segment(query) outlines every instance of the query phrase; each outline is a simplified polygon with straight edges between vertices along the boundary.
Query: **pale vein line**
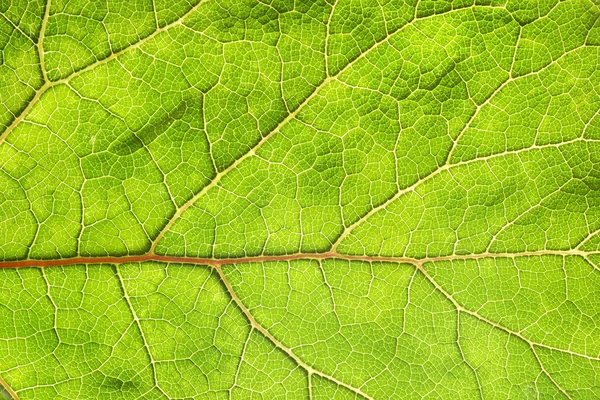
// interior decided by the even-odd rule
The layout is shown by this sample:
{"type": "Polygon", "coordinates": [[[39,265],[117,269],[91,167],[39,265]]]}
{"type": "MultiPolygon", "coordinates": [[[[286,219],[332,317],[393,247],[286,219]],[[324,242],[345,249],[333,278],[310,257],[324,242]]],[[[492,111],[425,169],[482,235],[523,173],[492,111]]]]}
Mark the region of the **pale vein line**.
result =
{"type": "Polygon", "coordinates": [[[205,186],[195,195],[180,207],[177,210],[154,240],[149,251],[150,254],[154,254],[157,246],[166,233],[185,211],[213,187],[217,186],[221,179],[245,160],[254,155],[259,148],[278,132],[285,125],[290,121],[295,118],[298,114],[308,102],[318,95],[321,89],[334,78],[327,78],[297,108],[284,119],[270,132],[265,136],[254,146],[251,149],[222,171],[217,173],[211,182],[205,186]]]}
{"type": "Polygon", "coordinates": [[[37,49],[40,63],[40,67],[43,77],[44,83],[48,82],[47,71],[45,65],[45,54],[43,46],[45,35],[46,28],[48,23],[51,5],[51,0],[48,0],[44,8],[44,14],[41,26],[39,39],[37,43],[37,49]]]}
{"type": "Polygon", "coordinates": [[[157,29],[152,33],[133,44],[121,50],[111,54],[111,55],[95,62],[77,71],[73,72],[67,76],[54,82],[58,83],[79,76],[84,73],[95,68],[99,65],[103,65],[112,60],[117,58],[123,54],[140,47],[163,32],[166,31],[175,26],[182,25],[184,19],[186,18],[198,9],[199,7],[210,0],[200,0],[197,4],[179,18],[171,23],[166,25],[161,28],[157,29]]]}
{"type": "MultiPolygon", "coordinates": [[[[420,185],[445,171],[457,166],[487,158],[487,159],[504,155],[510,152],[495,153],[489,156],[466,161],[463,161],[452,164],[451,159],[452,153],[456,146],[462,134],[466,131],[481,109],[486,105],[505,87],[509,84],[518,80],[526,78],[533,75],[537,75],[571,53],[583,47],[583,46],[572,49],[563,55],[537,71],[533,71],[527,74],[520,75],[514,78],[510,77],[501,84],[482,104],[478,106],[459,134],[452,147],[447,158],[447,162],[426,176],[418,180],[411,185],[399,191],[393,196],[378,206],[371,209],[362,217],[352,224],[344,229],[342,233],[332,244],[331,251],[336,251],[341,242],[356,228],[372,216],[372,215],[385,208],[403,195],[414,190],[420,185]]],[[[515,151],[525,151],[536,148],[541,148],[547,146],[560,146],[560,143],[545,145],[536,145],[515,151]]],[[[582,139],[578,138],[573,141],[582,139]]]]}
{"type": "Polygon", "coordinates": [[[329,70],[328,43],[329,45],[331,23],[335,10],[338,0],[335,0],[331,7],[330,15],[326,24],[326,32],[324,46],[324,64],[326,78],[330,76],[329,70]]]}
{"type": "Polygon", "coordinates": [[[522,219],[534,212],[535,210],[543,207],[543,202],[552,197],[563,190],[566,185],[573,181],[573,178],[570,178],[558,187],[553,189],[543,196],[536,200],[535,204],[532,204],[527,208],[519,212],[514,218],[510,220],[507,217],[507,222],[498,230],[493,234],[488,244],[485,249],[486,252],[489,252],[491,248],[493,248],[495,243],[499,242],[499,237],[507,230],[514,226],[522,219]]]}
{"type": "Polygon", "coordinates": [[[36,92],[34,96],[31,100],[23,110],[13,121],[0,136],[0,144],[2,144],[6,138],[14,129],[28,114],[39,99],[46,91],[49,88],[54,85],[47,82],[36,92]]]}
{"type": "Polygon", "coordinates": [[[558,62],[572,53],[583,48],[596,47],[598,46],[592,46],[583,44],[565,52],[560,56],[554,60],[550,61],[548,64],[537,70],[513,77],[512,72],[509,76],[499,87],[495,89],[485,101],[479,105],[477,105],[474,113],[460,132],[455,140],[447,157],[447,163],[451,163],[451,159],[454,152],[457,147],[460,140],[463,135],[468,129],[477,115],[484,106],[490,103],[490,102],[503,88],[520,79],[535,75],[538,75],[547,69],[557,64],[558,62]]]}
{"type": "Polygon", "coordinates": [[[4,19],[16,30],[20,33],[26,38],[27,38],[35,47],[36,43],[32,37],[31,37],[23,31],[20,27],[7,17],[3,14],[5,13],[0,12],[0,16],[4,19]]]}
{"type": "Polygon", "coordinates": [[[115,269],[116,275],[119,281],[121,288],[123,292],[123,296],[129,308],[133,318],[135,324],[138,330],[143,343],[143,345],[148,356],[152,372],[154,386],[167,398],[170,398],[163,390],[158,383],[158,379],[156,371],[156,363],[153,357],[148,343],[143,332],[140,321],[131,302],[123,279],[119,270],[119,265],[115,265],[115,269]]]}
{"type": "Polygon", "coordinates": [[[154,22],[155,24],[155,28],[158,29],[159,27],[158,17],[156,9],[155,0],[152,0],[152,7],[154,22]]]}
{"type": "Polygon", "coordinates": [[[64,83],[69,80],[93,69],[100,65],[103,65],[132,50],[135,50],[161,33],[177,25],[182,25],[183,20],[194,12],[208,0],[200,0],[198,4],[192,8],[178,19],[173,22],[162,27],[156,30],[151,34],[145,37],[134,44],[119,51],[114,53],[107,57],[88,65],[80,70],[73,72],[65,77],[55,81],[48,81],[40,88],[24,110],[21,113],[6,129],[0,136],[0,145],[5,139],[14,129],[27,115],[33,106],[39,99],[45,91],[54,86],[64,83]]]}
{"type": "Polygon", "coordinates": [[[573,399],[572,398],[554,379],[548,372],[545,368],[537,353],[533,344],[529,343],[530,348],[532,353],[538,364],[542,372],[553,384],[557,389],[569,399],[573,399]]]}
{"type": "Polygon", "coordinates": [[[522,340],[530,346],[534,346],[567,354],[578,357],[584,358],[593,361],[600,361],[600,356],[596,357],[571,351],[571,350],[559,348],[531,341],[520,333],[512,330],[481,315],[475,311],[472,311],[464,307],[454,299],[454,297],[441,286],[437,282],[427,271],[424,266],[426,264],[430,262],[423,260],[422,261],[412,263],[422,275],[442,294],[450,301],[459,312],[463,312],[476,318],[479,320],[522,340]]]}
{"type": "MultiPolygon", "coordinates": [[[[221,265],[257,262],[308,260],[341,259],[351,261],[404,263],[410,263],[430,281],[438,291],[448,298],[457,309],[509,334],[519,338],[530,345],[579,357],[594,361],[600,361],[600,357],[592,356],[531,341],[519,333],[463,307],[428,274],[423,265],[430,262],[469,260],[477,260],[487,258],[507,258],[553,256],[580,256],[593,265],[586,256],[600,254],[600,252],[588,253],[575,250],[565,251],[548,251],[517,253],[468,255],[464,256],[447,256],[419,259],[387,257],[376,257],[356,256],[328,253],[275,256],[250,257],[238,259],[197,259],[186,257],[152,256],[97,257],[94,262],[94,258],[84,258],[80,257],[75,259],[38,261],[30,260],[0,263],[0,268],[11,268],[23,266],[34,267],[43,267],[64,265],[102,263],[119,265],[123,263],[153,261],[172,263],[203,264],[212,266],[219,274],[235,302],[239,305],[241,301],[233,291],[232,287],[225,279],[221,269],[221,265]]],[[[248,310],[241,309],[255,324],[254,328],[263,333],[267,330],[254,321],[248,310]]],[[[273,342],[285,350],[292,352],[279,342],[273,342]]],[[[336,382],[318,371],[313,371],[319,375],[336,382]]],[[[122,277],[118,276],[123,287],[122,277]]]]}
{"type": "Polygon", "coordinates": [[[251,338],[253,331],[254,333],[254,329],[252,326],[249,331],[246,339],[243,346],[239,362],[237,366],[236,371],[234,375],[234,379],[232,385],[228,390],[228,397],[231,399],[233,389],[238,386],[238,382],[239,373],[241,369],[244,362],[244,358],[246,355],[246,351],[247,345],[251,338]]]}
{"type": "Polygon", "coordinates": [[[600,273],[600,268],[593,262],[589,259],[588,255],[583,255],[582,257],[586,262],[587,263],[595,270],[599,271],[600,273]]]}
{"type": "Polygon", "coordinates": [[[458,312],[463,312],[487,324],[521,340],[529,346],[541,369],[544,373],[563,394],[570,398],[568,394],[560,387],[545,369],[538,357],[535,351],[534,346],[569,354],[574,356],[586,358],[590,360],[598,361],[600,359],[580,354],[564,349],[556,348],[538,343],[533,342],[519,333],[512,330],[485,317],[474,311],[469,310],[464,307],[453,298],[453,296],[444,289],[429,274],[424,267],[423,263],[414,263],[415,266],[421,273],[436,289],[439,292],[450,301],[458,312]]]}
{"type": "MultiPolygon", "coordinates": [[[[433,15],[412,20],[379,41],[358,56],[334,75],[326,77],[318,87],[291,113],[285,118],[246,153],[221,172],[217,173],[211,182],[178,209],[158,235],[152,244],[149,253],[154,254],[157,246],[166,233],[188,208],[212,188],[216,186],[227,173],[234,169],[242,162],[255,154],[258,149],[259,149],[284,126],[296,117],[300,112],[311,100],[317,96],[319,92],[331,82],[335,80],[349,69],[353,67],[355,63],[368,55],[372,51],[398,33],[420,21],[438,17],[440,15],[433,15]]],[[[463,8],[458,8],[442,15],[447,15],[464,10],[463,8]]],[[[487,8],[496,8],[494,7],[484,7],[487,8]]]]}
{"type": "Polygon", "coordinates": [[[0,375],[0,387],[1,387],[11,396],[13,400],[19,400],[19,398],[17,394],[8,384],[0,375]]]}
{"type": "Polygon", "coordinates": [[[517,53],[519,48],[520,41],[522,37],[523,28],[519,23],[517,37],[515,45],[515,49],[512,57],[511,64],[508,71],[510,77],[512,78],[513,76],[513,71],[517,53]]]}
{"type": "MultiPolygon", "coordinates": [[[[176,211],[167,224],[152,243],[149,253],[154,253],[157,245],[164,235],[187,208],[188,208],[199,198],[218,183],[224,175],[237,166],[240,162],[249,157],[271,137],[279,131],[281,127],[291,120],[295,118],[301,109],[325,87],[330,81],[335,79],[381,44],[387,42],[390,38],[419,21],[438,17],[440,16],[436,14],[421,18],[416,18],[407,23],[378,42],[350,62],[334,76],[326,78],[305,100],[294,112],[290,114],[248,152],[224,170],[216,175],[211,182],[176,211]]],[[[85,72],[110,61],[131,50],[139,47],[156,36],[160,33],[167,30],[173,26],[181,24],[183,20],[201,6],[207,0],[201,0],[198,4],[191,9],[180,18],[172,23],[164,26],[139,41],[133,45],[126,48],[71,74],[63,79],[52,82],[46,82],[41,88],[23,111],[0,136],[0,143],[2,143],[8,135],[25,117],[44,92],[53,86],[63,83],[72,78],[79,76],[85,72]]],[[[468,8],[459,8],[441,15],[448,15],[468,8]]],[[[497,7],[485,7],[488,8],[499,8],[497,7]]]]}
{"type": "Polygon", "coordinates": [[[42,278],[46,285],[46,290],[47,288],[46,294],[48,298],[54,309],[53,325],[53,329],[59,340],[60,340],[60,337],[58,331],[58,316],[59,308],[51,295],[51,285],[47,277],[45,270],[42,267],[41,272],[42,278]]]}
{"type": "MultiPolygon", "coordinates": [[[[588,235],[580,241],[580,243],[575,248],[579,249],[583,246],[595,236],[595,235],[600,234],[600,227],[594,231],[588,233],[588,235]]],[[[598,108],[598,109],[584,126],[582,135],[585,137],[586,132],[594,119],[600,115],[600,108],[598,108]]]]}
{"type": "MultiPolygon", "coordinates": [[[[25,258],[30,258],[31,251],[37,239],[41,224],[37,216],[34,212],[34,208],[28,192],[21,182],[21,180],[16,178],[6,171],[2,170],[1,169],[0,174],[4,174],[7,178],[17,184],[22,192],[28,204],[28,213],[32,216],[36,223],[35,231],[32,239],[27,247],[27,252],[25,258]]],[[[18,153],[21,150],[15,149],[18,153]]]]}
{"type": "Polygon", "coordinates": [[[258,323],[248,308],[243,303],[233,288],[222,270],[220,264],[213,267],[218,274],[232,299],[247,318],[252,327],[262,334],[289,357],[296,362],[297,365],[306,370],[308,374],[316,374],[347,389],[360,396],[366,399],[372,400],[372,398],[364,393],[359,389],[353,387],[335,378],[315,369],[306,363],[291,350],[285,346],[266,329],[258,323]]]}
{"type": "Polygon", "coordinates": [[[458,348],[459,353],[463,361],[472,372],[474,376],[477,383],[478,390],[480,399],[484,400],[483,392],[479,377],[477,371],[466,358],[462,349],[460,342],[461,338],[460,331],[460,319],[461,311],[457,309],[456,327],[457,335],[456,343],[458,348]]]}

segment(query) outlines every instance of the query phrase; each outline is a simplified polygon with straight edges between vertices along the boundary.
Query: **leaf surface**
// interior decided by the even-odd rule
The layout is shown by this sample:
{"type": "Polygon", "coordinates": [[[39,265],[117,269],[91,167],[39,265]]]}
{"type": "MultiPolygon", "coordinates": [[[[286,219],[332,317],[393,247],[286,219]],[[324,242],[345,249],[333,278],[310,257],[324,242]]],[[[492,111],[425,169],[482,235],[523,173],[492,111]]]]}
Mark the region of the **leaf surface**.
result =
{"type": "Polygon", "coordinates": [[[11,1],[0,6],[0,397],[27,399],[279,398],[344,399],[430,398],[449,399],[600,398],[600,69],[600,8],[591,0],[428,0],[234,1],[218,0],[11,1]]]}

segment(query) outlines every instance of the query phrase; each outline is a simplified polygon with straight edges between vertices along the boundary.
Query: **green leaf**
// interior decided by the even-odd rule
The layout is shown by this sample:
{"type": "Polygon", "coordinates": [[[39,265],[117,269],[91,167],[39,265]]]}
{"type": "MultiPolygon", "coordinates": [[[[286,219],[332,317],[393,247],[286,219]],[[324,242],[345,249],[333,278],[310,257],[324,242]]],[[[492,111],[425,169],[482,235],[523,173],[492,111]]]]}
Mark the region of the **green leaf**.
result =
{"type": "Polygon", "coordinates": [[[309,399],[594,399],[600,396],[600,7],[592,0],[176,0],[40,1],[13,0],[0,2],[0,398],[39,399],[309,399]]]}

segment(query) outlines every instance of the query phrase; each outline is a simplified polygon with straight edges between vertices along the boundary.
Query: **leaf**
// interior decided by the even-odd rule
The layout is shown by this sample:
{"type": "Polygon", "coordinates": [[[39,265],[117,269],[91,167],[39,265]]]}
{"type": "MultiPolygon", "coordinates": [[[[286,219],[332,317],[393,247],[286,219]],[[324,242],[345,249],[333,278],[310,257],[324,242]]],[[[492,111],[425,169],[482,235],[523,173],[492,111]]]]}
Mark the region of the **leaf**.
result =
{"type": "Polygon", "coordinates": [[[393,0],[229,1],[225,0],[43,1],[14,0],[0,6],[0,397],[47,399],[262,398],[368,399],[409,398],[472,399],[543,398],[590,399],[600,397],[600,56],[600,8],[590,0],[393,0]]]}

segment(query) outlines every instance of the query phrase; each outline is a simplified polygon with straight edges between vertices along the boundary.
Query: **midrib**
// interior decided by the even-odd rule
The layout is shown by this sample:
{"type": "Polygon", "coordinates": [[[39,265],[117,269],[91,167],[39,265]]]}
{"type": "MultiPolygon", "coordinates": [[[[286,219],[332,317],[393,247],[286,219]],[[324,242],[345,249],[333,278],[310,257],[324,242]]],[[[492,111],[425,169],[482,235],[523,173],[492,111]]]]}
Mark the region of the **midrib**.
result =
{"type": "Polygon", "coordinates": [[[553,256],[578,256],[585,257],[596,254],[600,255],[600,251],[594,252],[589,252],[578,250],[543,250],[537,251],[514,253],[488,253],[461,255],[452,255],[420,258],[406,257],[374,256],[341,254],[336,252],[314,253],[301,253],[281,255],[267,255],[232,258],[209,258],[150,254],[119,256],[109,256],[77,257],[58,259],[30,259],[0,262],[0,268],[48,267],[57,266],[64,266],[80,264],[118,264],[156,261],[154,262],[196,264],[217,266],[229,264],[237,264],[259,262],[267,262],[303,260],[317,260],[334,259],[350,261],[406,263],[421,265],[428,262],[444,261],[477,260],[488,258],[507,258],[553,256]]]}

